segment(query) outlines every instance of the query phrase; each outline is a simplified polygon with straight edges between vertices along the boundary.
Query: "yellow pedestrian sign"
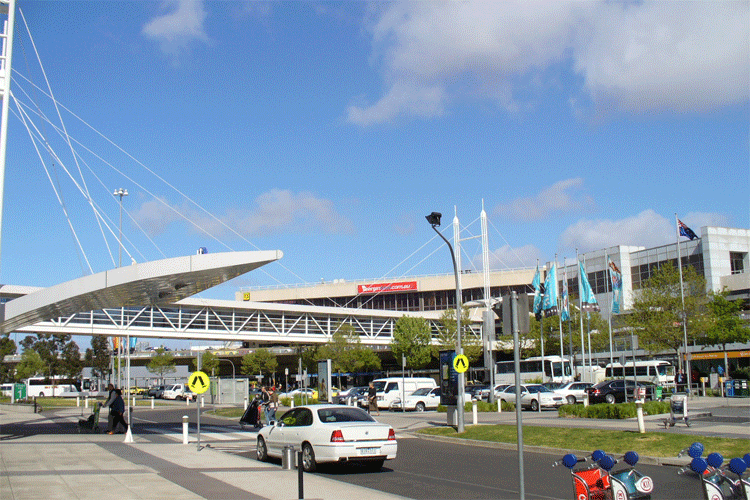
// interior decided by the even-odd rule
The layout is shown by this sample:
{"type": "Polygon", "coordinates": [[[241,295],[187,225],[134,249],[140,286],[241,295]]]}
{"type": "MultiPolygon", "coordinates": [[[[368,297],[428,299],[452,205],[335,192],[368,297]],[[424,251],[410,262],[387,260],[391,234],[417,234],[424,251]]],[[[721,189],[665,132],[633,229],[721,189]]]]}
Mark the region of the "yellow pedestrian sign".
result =
{"type": "Polygon", "coordinates": [[[469,367],[469,359],[464,355],[462,354],[455,357],[453,362],[453,366],[456,372],[463,373],[467,371],[469,367]]]}
{"type": "Polygon", "coordinates": [[[196,394],[201,394],[207,391],[210,385],[210,379],[204,372],[200,371],[196,371],[191,374],[188,381],[188,388],[196,394]]]}

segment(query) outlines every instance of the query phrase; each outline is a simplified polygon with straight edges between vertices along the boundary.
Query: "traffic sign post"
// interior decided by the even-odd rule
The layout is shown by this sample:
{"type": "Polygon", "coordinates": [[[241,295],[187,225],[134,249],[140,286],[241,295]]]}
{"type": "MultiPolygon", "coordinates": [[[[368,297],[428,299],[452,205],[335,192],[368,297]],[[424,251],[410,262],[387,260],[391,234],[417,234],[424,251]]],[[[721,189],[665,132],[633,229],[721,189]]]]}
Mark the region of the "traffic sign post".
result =
{"type": "Polygon", "coordinates": [[[197,451],[201,451],[200,438],[200,404],[197,396],[204,393],[210,388],[210,378],[203,372],[200,370],[192,373],[188,380],[188,388],[196,394],[197,428],[197,451]]]}

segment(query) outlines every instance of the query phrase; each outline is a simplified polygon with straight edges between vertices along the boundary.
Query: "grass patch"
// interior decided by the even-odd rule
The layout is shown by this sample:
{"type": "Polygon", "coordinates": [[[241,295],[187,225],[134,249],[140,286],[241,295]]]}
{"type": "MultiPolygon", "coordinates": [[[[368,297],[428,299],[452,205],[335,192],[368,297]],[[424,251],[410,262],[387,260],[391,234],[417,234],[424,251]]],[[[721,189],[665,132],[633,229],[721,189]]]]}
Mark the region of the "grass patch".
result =
{"type": "MultiPolygon", "coordinates": [[[[601,449],[612,454],[623,454],[631,450],[635,451],[645,456],[664,457],[673,457],[697,440],[704,444],[707,451],[720,453],[726,457],[743,456],[750,447],[750,439],[726,438],[681,435],[655,432],[643,434],[633,431],[606,431],[591,429],[523,426],[524,445],[550,447],[571,450],[591,451],[601,449]]],[[[515,425],[479,425],[467,426],[465,432],[458,434],[453,427],[439,427],[417,431],[424,434],[513,444],[517,443],[517,430],[515,425]]]]}
{"type": "Polygon", "coordinates": [[[223,417],[230,418],[240,418],[244,414],[245,410],[240,407],[228,407],[224,408],[218,408],[213,410],[206,413],[212,414],[223,417]]]}

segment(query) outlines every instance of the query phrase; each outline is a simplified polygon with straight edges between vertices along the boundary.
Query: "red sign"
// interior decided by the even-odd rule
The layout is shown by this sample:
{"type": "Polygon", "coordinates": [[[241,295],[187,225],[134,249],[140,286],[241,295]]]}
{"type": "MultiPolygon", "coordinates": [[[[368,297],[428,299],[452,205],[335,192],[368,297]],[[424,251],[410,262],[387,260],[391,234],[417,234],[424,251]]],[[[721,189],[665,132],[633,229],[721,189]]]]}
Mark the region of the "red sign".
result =
{"type": "Polygon", "coordinates": [[[417,281],[410,281],[408,282],[400,282],[386,283],[370,284],[358,285],[358,294],[371,294],[387,292],[417,291],[417,281]]]}

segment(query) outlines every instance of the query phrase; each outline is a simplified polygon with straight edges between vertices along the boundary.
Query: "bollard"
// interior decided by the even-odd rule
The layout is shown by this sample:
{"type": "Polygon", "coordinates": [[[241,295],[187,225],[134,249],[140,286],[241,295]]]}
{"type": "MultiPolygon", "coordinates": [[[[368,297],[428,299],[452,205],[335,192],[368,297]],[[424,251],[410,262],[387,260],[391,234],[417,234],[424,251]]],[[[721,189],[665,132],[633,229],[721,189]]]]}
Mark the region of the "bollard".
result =
{"type": "Polygon", "coordinates": [[[188,444],[188,417],[186,414],[183,418],[182,427],[183,425],[183,444],[188,444]]]}
{"type": "Polygon", "coordinates": [[[85,396],[84,398],[84,402],[85,408],[88,408],[88,396],[85,396]]]}
{"type": "Polygon", "coordinates": [[[248,406],[248,399],[246,396],[244,399],[244,410],[247,410],[248,406]]]}
{"type": "Polygon", "coordinates": [[[588,393],[586,393],[583,401],[584,407],[588,407],[589,405],[589,397],[588,393]]]}
{"type": "Polygon", "coordinates": [[[151,409],[154,409],[154,399],[155,399],[153,395],[151,398],[151,409]]]}
{"type": "Polygon", "coordinates": [[[706,397],[705,379],[705,378],[706,377],[701,377],[702,391],[703,398],[704,397],[706,397]]]}
{"type": "Polygon", "coordinates": [[[204,408],[205,406],[205,399],[202,395],[201,397],[201,408],[204,408]]]}
{"type": "Polygon", "coordinates": [[[76,407],[80,407],[80,396],[76,396],[76,407]]]}
{"type": "Polygon", "coordinates": [[[541,400],[541,392],[538,392],[537,395],[538,408],[538,412],[541,413],[542,409],[541,400]]]}
{"type": "Polygon", "coordinates": [[[134,395],[132,398],[132,405],[133,407],[136,406],[136,398],[134,395]]]}
{"type": "Polygon", "coordinates": [[[189,406],[190,400],[190,398],[186,397],[185,400],[186,406],[189,406]]]}
{"type": "Polygon", "coordinates": [[[303,451],[298,451],[297,454],[298,483],[298,496],[299,500],[304,500],[303,474],[303,451]]]}
{"type": "Polygon", "coordinates": [[[645,433],[645,426],[643,410],[643,404],[645,400],[641,399],[636,400],[637,412],[638,429],[641,434],[645,433]]]}
{"type": "Polygon", "coordinates": [[[294,399],[294,398],[291,399],[290,408],[293,409],[295,408],[294,399]]]}
{"type": "Polygon", "coordinates": [[[502,399],[500,398],[496,398],[497,406],[497,411],[498,413],[502,413],[502,399]]]}
{"type": "Polygon", "coordinates": [[[478,416],[477,403],[474,399],[474,401],[472,401],[472,417],[473,425],[477,425],[478,423],[478,416]]]}

